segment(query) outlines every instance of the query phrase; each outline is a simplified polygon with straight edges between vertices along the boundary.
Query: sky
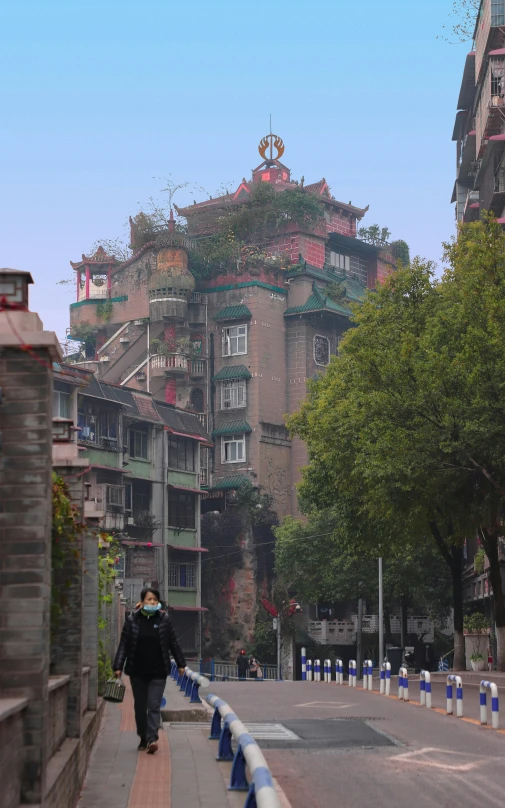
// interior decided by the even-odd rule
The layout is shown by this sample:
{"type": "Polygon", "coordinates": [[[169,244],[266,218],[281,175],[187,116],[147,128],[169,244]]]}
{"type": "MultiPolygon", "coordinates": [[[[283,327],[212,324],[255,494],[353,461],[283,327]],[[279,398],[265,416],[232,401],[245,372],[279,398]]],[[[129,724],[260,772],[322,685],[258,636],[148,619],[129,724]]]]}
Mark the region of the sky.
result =
{"type": "Polygon", "coordinates": [[[125,222],[152,198],[163,199],[164,178],[190,184],[173,197],[179,206],[216,195],[223,184],[235,187],[261,162],[256,146],[271,124],[285,142],[284,163],[291,168],[293,178],[314,182],[325,176],[336,199],[371,209],[361,224],[387,226],[394,237],[407,240],[412,253],[441,263],[442,243],[455,231],[454,208],[450,203],[455,171],[455,152],[451,137],[465,56],[472,44],[450,45],[442,38],[453,0],[399,0],[344,2],[340,0],[137,0],[86,0],[4,0],[0,5],[0,265],[30,271],[34,279],[29,307],[40,314],[45,327],[64,339],[76,287],[57,284],[73,275],[68,261],[77,261],[98,238],[127,238],[125,222]]]}

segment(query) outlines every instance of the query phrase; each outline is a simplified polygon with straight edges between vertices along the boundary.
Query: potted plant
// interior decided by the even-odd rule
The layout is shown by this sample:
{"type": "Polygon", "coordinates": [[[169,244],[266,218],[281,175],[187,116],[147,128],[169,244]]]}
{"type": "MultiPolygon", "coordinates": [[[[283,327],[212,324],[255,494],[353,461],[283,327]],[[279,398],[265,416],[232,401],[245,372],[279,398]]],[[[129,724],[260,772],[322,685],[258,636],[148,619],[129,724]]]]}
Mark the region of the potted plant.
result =
{"type": "Polygon", "coordinates": [[[474,652],[470,657],[471,666],[473,671],[480,671],[484,670],[486,660],[485,660],[483,655],[478,652],[474,652]]]}

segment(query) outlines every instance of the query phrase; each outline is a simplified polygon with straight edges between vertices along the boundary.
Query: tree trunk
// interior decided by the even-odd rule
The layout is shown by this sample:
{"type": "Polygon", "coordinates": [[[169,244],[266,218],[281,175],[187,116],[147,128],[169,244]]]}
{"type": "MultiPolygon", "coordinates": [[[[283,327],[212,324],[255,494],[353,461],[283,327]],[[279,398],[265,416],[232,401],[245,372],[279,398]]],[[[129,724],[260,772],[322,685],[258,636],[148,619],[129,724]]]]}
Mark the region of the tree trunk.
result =
{"type": "Polygon", "coordinates": [[[404,650],[407,643],[407,619],[408,619],[406,598],[402,595],[400,599],[401,607],[401,636],[400,645],[404,650]]]}
{"type": "Polygon", "coordinates": [[[466,667],[465,649],[463,629],[463,592],[462,581],[463,551],[461,547],[453,546],[451,549],[451,554],[452,562],[450,567],[451,571],[453,591],[454,625],[454,670],[464,671],[466,667]]]}
{"type": "Polygon", "coordinates": [[[486,554],[490,563],[489,574],[490,581],[493,591],[493,602],[496,627],[497,645],[497,669],[501,671],[505,671],[505,608],[501,570],[498,548],[498,535],[496,531],[492,532],[493,533],[482,530],[486,554]]]}
{"type": "Polygon", "coordinates": [[[454,627],[454,663],[453,665],[455,670],[465,670],[466,666],[463,627],[463,591],[462,580],[463,558],[463,548],[456,545],[448,545],[442,536],[440,532],[436,521],[431,521],[430,528],[435,542],[444,559],[450,568],[452,581],[453,593],[454,627]]]}

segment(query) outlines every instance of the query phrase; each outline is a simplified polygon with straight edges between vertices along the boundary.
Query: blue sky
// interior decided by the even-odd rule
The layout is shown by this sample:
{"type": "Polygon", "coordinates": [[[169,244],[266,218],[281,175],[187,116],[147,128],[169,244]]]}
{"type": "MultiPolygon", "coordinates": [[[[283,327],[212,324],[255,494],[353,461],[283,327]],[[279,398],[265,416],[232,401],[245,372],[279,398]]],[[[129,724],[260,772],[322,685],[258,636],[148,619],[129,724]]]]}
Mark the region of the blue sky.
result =
{"type": "MultiPolygon", "coordinates": [[[[394,238],[405,238],[414,254],[440,261],[442,241],[454,233],[454,213],[450,201],[456,161],[451,137],[464,57],[471,44],[454,46],[438,38],[449,15],[452,0],[393,1],[284,0],[197,0],[89,1],[5,0],[0,6],[1,111],[0,142],[2,192],[0,196],[0,265],[30,270],[35,280],[30,307],[40,313],[45,326],[63,338],[75,289],[56,285],[58,280],[69,276],[69,260],[77,261],[96,239],[123,236],[128,215],[161,190],[168,175],[176,182],[188,181],[214,195],[223,183],[235,185],[260,162],[256,144],[268,130],[271,111],[274,131],[282,136],[286,147],[283,162],[308,183],[325,177],[337,199],[371,209],[363,223],[389,226],[394,238]]],[[[192,201],[189,188],[176,193],[178,205],[192,201]]]]}

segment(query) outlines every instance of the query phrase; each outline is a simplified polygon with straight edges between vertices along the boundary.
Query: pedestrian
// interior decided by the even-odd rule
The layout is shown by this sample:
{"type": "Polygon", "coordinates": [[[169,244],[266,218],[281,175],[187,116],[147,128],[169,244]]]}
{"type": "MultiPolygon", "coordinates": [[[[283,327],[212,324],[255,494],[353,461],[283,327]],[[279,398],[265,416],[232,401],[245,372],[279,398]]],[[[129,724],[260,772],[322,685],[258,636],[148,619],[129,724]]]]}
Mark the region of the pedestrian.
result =
{"type": "Polygon", "coordinates": [[[246,654],[245,649],[242,649],[239,654],[236,660],[236,663],[238,671],[238,678],[245,681],[247,671],[249,666],[249,663],[246,654]]]}
{"type": "Polygon", "coordinates": [[[250,657],[249,664],[249,670],[250,678],[254,679],[258,679],[258,673],[260,669],[260,664],[253,655],[250,657]]]}
{"type": "Polygon", "coordinates": [[[180,674],[184,673],[186,662],[178,642],[168,611],[162,610],[159,591],[152,588],[146,588],[141,591],[139,607],[132,612],[124,624],[113,666],[115,677],[121,677],[123,669],[130,678],[133,695],[136,726],[140,741],[138,750],[146,750],[150,754],[156,753],[158,746],[158,732],[161,721],[160,709],[167,678],[171,669],[170,653],[174,657],[180,674]]]}

